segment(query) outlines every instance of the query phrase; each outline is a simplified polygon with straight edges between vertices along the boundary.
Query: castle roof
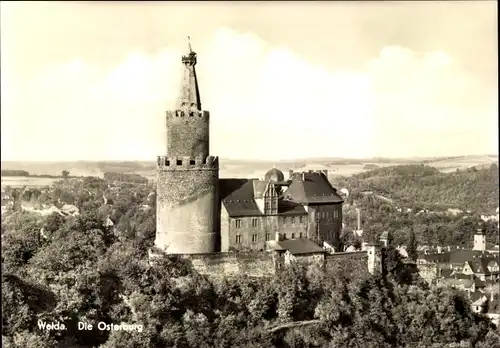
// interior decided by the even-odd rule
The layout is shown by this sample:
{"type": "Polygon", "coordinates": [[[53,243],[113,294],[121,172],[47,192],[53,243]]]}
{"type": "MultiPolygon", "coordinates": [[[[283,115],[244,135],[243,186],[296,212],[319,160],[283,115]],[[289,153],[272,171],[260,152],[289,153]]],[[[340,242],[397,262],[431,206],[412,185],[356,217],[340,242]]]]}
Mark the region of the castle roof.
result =
{"type": "Polygon", "coordinates": [[[256,216],[263,215],[256,204],[254,197],[254,186],[253,181],[258,179],[219,179],[220,198],[222,203],[230,216],[256,216]]]}
{"type": "Polygon", "coordinates": [[[333,188],[324,174],[319,172],[305,172],[303,173],[295,173],[293,174],[289,188],[285,191],[285,199],[298,203],[305,204],[315,204],[338,203],[342,203],[343,199],[337,193],[335,188],[333,188]]]}
{"type": "MultiPolygon", "coordinates": [[[[220,198],[230,217],[259,216],[263,215],[259,209],[255,200],[263,197],[263,195],[267,187],[268,182],[255,179],[219,179],[220,198]]],[[[278,215],[306,215],[307,213],[302,205],[291,201],[287,201],[280,198],[278,201],[278,215]]]]}
{"type": "Polygon", "coordinates": [[[284,173],[279,170],[275,168],[271,168],[265,175],[265,180],[270,180],[276,182],[280,182],[284,181],[284,173]]]}
{"type": "Polygon", "coordinates": [[[189,108],[198,110],[202,111],[199,87],[196,74],[195,66],[197,62],[197,55],[192,49],[189,36],[188,38],[188,50],[187,54],[182,56],[182,62],[184,66],[184,77],[181,88],[181,92],[179,96],[179,108],[189,108]]]}
{"type": "Polygon", "coordinates": [[[307,213],[303,205],[290,201],[285,200],[281,198],[278,202],[278,214],[283,215],[299,215],[301,214],[306,215],[307,213]]]}

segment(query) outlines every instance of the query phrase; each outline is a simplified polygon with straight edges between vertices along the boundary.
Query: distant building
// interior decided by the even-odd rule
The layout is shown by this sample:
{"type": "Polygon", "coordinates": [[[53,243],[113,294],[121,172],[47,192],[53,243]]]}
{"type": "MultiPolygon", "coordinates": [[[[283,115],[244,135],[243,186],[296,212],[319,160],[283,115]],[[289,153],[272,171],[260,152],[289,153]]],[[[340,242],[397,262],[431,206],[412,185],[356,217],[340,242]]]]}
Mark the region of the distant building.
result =
{"type": "Polygon", "coordinates": [[[430,283],[435,283],[445,278],[453,276],[456,279],[461,276],[471,279],[479,279],[483,281],[488,280],[498,282],[499,276],[499,262],[498,255],[486,251],[486,239],[481,229],[474,236],[474,246],[472,250],[458,249],[452,249],[448,247],[444,252],[440,247],[437,252],[432,253],[427,250],[423,250],[418,253],[417,263],[417,267],[421,276],[430,283]]]}
{"type": "Polygon", "coordinates": [[[385,247],[387,247],[389,244],[391,236],[389,231],[383,231],[380,237],[379,238],[380,243],[385,247]]]}
{"type": "Polygon", "coordinates": [[[474,243],[473,250],[485,251],[486,249],[486,237],[482,230],[483,229],[478,229],[476,234],[474,236],[474,243]]]}

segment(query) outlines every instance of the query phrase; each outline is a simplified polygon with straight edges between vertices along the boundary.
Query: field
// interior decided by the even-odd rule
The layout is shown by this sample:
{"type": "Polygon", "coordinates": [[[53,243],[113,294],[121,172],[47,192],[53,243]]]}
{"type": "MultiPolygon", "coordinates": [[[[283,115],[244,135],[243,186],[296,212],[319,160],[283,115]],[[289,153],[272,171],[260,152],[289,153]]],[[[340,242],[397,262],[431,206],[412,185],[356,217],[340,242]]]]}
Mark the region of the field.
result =
{"type": "MultiPolygon", "coordinates": [[[[379,158],[363,159],[329,158],[307,159],[301,159],[290,161],[252,161],[225,159],[220,159],[220,177],[243,177],[256,178],[263,177],[266,171],[275,166],[284,172],[287,178],[289,169],[305,171],[306,170],[328,170],[331,176],[348,176],[378,167],[423,163],[436,168],[443,172],[451,172],[458,169],[463,170],[474,166],[478,168],[489,166],[493,163],[498,163],[498,155],[480,155],[475,156],[464,156],[441,158],[418,158],[396,159],[379,158]]],[[[32,174],[60,175],[63,170],[68,170],[73,176],[93,176],[102,177],[104,172],[136,173],[154,181],[156,177],[156,167],[155,162],[127,161],[81,161],[77,162],[2,162],[2,169],[26,170],[32,174]]],[[[7,185],[14,186],[41,186],[49,184],[56,179],[17,177],[2,177],[2,187],[7,185]]]]}
{"type": "Polygon", "coordinates": [[[1,177],[1,186],[2,188],[6,186],[15,187],[22,187],[27,186],[27,187],[31,186],[36,187],[51,185],[54,181],[61,180],[59,179],[48,178],[26,177],[1,177]]]}

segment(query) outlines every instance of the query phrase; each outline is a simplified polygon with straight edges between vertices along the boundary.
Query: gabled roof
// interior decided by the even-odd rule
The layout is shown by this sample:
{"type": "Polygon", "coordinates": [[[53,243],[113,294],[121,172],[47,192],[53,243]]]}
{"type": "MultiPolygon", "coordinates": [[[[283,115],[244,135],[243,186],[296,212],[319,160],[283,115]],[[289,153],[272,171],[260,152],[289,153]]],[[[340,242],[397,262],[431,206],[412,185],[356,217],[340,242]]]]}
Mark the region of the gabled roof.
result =
{"type": "Polygon", "coordinates": [[[229,216],[235,217],[244,216],[259,216],[263,215],[256,204],[254,197],[254,190],[253,181],[258,179],[219,179],[220,200],[228,212],[229,216]]]}
{"type": "Polygon", "coordinates": [[[288,250],[292,255],[296,255],[316,253],[324,253],[325,251],[315,243],[308,239],[294,239],[290,240],[283,240],[276,243],[284,250],[288,250]]]}
{"type": "Polygon", "coordinates": [[[471,295],[470,299],[472,303],[473,306],[481,306],[485,305],[488,299],[483,293],[477,292],[473,292],[475,293],[471,293],[471,295]]]}
{"type": "Polygon", "coordinates": [[[483,253],[482,251],[472,250],[457,249],[440,253],[436,253],[419,255],[419,259],[423,259],[429,262],[445,263],[462,264],[468,261],[474,260],[479,257],[491,258],[495,256],[489,253],[483,253]]]}
{"type": "MultiPolygon", "coordinates": [[[[233,179],[227,179],[219,179],[220,200],[231,217],[262,216],[263,214],[259,209],[255,200],[262,198],[270,182],[256,179],[241,179],[237,178],[233,179]]],[[[308,215],[304,208],[301,204],[279,198],[278,203],[278,215],[308,215]]]]}
{"type": "Polygon", "coordinates": [[[472,270],[475,273],[479,273],[484,274],[489,273],[488,267],[489,265],[494,266],[498,264],[496,259],[489,258],[477,258],[470,261],[466,261],[466,262],[472,270]]]}
{"type": "Polygon", "coordinates": [[[307,215],[307,213],[303,205],[290,201],[285,200],[281,198],[278,202],[278,214],[283,215],[307,215]]]}
{"type": "Polygon", "coordinates": [[[306,204],[342,203],[343,199],[337,193],[335,188],[333,188],[324,174],[316,172],[305,172],[303,173],[294,173],[289,187],[285,192],[285,199],[293,201],[297,203],[306,204]]]}
{"type": "Polygon", "coordinates": [[[452,275],[454,271],[453,269],[442,269],[441,272],[441,277],[445,278],[449,278],[454,276],[452,275]]]}

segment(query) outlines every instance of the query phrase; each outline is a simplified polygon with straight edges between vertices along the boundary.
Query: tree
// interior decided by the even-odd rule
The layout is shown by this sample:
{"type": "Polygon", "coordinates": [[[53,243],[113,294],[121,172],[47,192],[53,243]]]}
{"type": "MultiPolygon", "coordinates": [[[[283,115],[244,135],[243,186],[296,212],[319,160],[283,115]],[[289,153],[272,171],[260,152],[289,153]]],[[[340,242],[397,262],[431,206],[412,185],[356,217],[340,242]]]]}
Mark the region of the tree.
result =
{"type": "Polygon", "coordinates": [[[68,179],[70,172],[66,170],[63,170],[62,172],[62,176],[65,180],[68,179]]]}
{"type": "Polygon", "coordinates": [[[411,230],[408,237],[408,239],[406,249],[408,256],[409,260],[416,261],[417,257],[418,257],[417,250],[418,245],[416,239],[415,231],[412,228],[411,230]]]}

